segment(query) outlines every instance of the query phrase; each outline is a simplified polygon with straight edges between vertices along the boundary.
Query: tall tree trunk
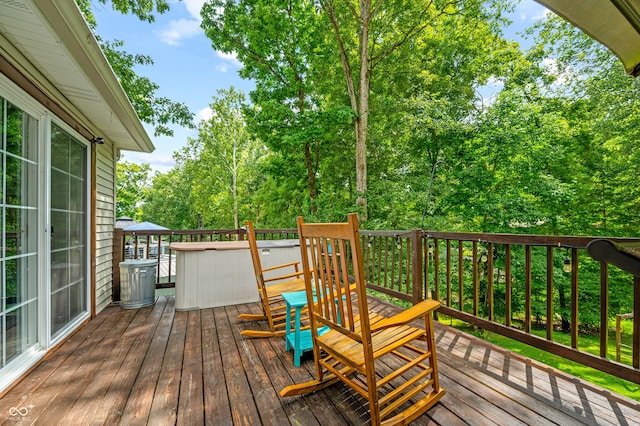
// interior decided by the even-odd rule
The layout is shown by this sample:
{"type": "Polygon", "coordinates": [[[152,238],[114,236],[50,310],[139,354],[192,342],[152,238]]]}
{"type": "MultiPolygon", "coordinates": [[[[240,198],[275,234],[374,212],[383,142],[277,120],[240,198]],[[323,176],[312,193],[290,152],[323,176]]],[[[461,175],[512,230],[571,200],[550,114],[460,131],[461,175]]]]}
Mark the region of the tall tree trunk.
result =
{"type": "Polygon", "coordinates": [[[361,20],[359,40],[360,48],[360,64],[359,87],[358,115],[356,125],[356,188],[358,195],[356,204],[360,209],[360,219],[366,221],[368,216],[367,211],[367,138],[369,107],[370,80],[369,57],[369,45],[368,41],[369,31],[369,25],[371,17],[371,4],[370,0],[360,0],[360,16],[361,20]]]}
{"type": "Polygon", "coordinates": [[[344,43],[340,32],[340,28],[332,1],[328,0],[323,2],[323,6],[329,17],[340,53],[340,58],[344,74],[351,106],[357,115],[354,121],[356,144],[356,187],[357,195],[356,204],[359,209],[360,220],[367,221],[367,139],[369,104],[370,71],[369,66],[369,46],[368,39],[371,14],[371,0],[360,0],[359,26],[360,30],[359,37],[360,69],[358,81],[358,94],[356,92],[352,77],[351,67],[344,43]]]}
{"type": "MultiPolygon", "coordinates": [[[[309,143],[305,140],[304,145],[305,167],[306,165],[310,203],[310,211],[313,215],[317,210],[316,197],[317,199],[316,182],[316,175],[309,143]]],[[[298,92],[298,106],[301,116],[305,110],[305,95],[304,91],[300,90],[298,92]]],[[[296,74],[296,80],[300,81],[302,79],[296,74]]]]}
{"type": "Polygon", "coordinates": [[[311,202],[310,210],[312,214],[317,212],[317,207],[316,200],[317,196],[316,187],[316,177],[314,169],[313,164],[309,143],[305,143],[304,146],[305,163],[306,165],[308,176],[308,184],[309,194],[311,202]]]}
{"type": "Polygon", "coordinates": [[[239,210],[238,206],[237,183],[238,172],[237,157],[237,140],[238,136],[236,133],[233,145],[233,166],[232,177],[233,181],[232,186],[233,205],[234,213],[234,225],[235,229],[239,229],[239,210]]]}

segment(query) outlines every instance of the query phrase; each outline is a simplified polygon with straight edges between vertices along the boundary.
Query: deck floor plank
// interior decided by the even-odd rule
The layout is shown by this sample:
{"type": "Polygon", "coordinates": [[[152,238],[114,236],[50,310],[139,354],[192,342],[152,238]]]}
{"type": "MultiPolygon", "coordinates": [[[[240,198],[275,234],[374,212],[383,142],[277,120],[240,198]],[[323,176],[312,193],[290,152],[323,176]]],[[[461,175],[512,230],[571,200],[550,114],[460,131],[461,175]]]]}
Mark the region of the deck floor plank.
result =
{"type": "Polygon", "coordinates": [[[82,388],[86,383],[80,382],[79,378],[83,375],[91,375],[98,371],[110,352],[118,343],[117,335],[121,335],[138,316],[138,311],[130,311],[116,317],[116,321],[113,325],[116,335],[104,334],[103,329],[110,325],[104,323],[100,328],[100,332],[94,333],[56,369],[55,373],[46,378],[41,387],[26,401],[24,407],[28,408],[28,415],[21,419],[11,418],[7,420],[13,424],[29,424],[51,418],[55,420],[61,417],[61,409],[69,410],[75,403],[82,388]]]}
{"type": "MultiPolygon", "coordinates": [[[[526,411],[533,411],[533,415],[523,411],[521,419],[534,419],[541,424],[546,423],[568,425],[582,424],[572,416],[564,412],[554,404],[550,404],[548,400],[542,400],[524,387],[516,385],[506,377],[488,374],[478,375],[478,366],[465,356],[466,351],[460,351],[460,341],[479,343],[468,339],[455,339],[459,342],[447,342],[446,337],[437,342],[441,355],[439,359],[444,362],[445,358],[451,370],[447,369],[447,374],[454,375],[458,372],[468,376],[460,379],[466,386],[470,386],[477,378],[500,395],[510,399],[516,415],[518,406],[524,407],[526,411]],[[452,343],[458,345],[456,349],[452,349],[452,343]]],[[[453,334],[446,333],[448,337],[453,334]]]]}
{"type": "Polygon", "coordinates": [[[202,348],[202,337],[201,310],[195,310],[188,313],[187,332],[185,342],[185,351],[183,359],[180,393],[177,422],[180,424],[198,425],[204,423],[204,404],[203,381],[202,348]]]}
{"type": "Polygon", "coordinates": [[[136,424],[145,424],[149,416],[156,388],[161,372],[162,361],[165,355],[173,321],[175,312],[174,308],[175,302],[175,298],[165,298],[164,309],[141,368],[126,405],[121,418],[120,423],[129,425],[136,424]]]}
{"type": "Polygon", "coordinates": [[[188,314],[185,312],[175,312],[171,330],[162,362],[162,366],[151,407],[148,420],[148,424],[153,425],[173,425],[176,423],[181,377],[181,368],[184,352],[188,314]]]}
{"type": "Polygon", "coordinates": [[[222,358],[223,368],[227,387],[233,422],[237,425],[253,425],[260,424],[260,418],[248,381],[252,377],[247,375],[242,367],[242,360],[224,307],[213,308],[215,320],[218,327],[218,335],[222,358]]]}
{"type": "MultiPolygon", "coordinates": [[[[150,307],[139,309],[139,314],[145,313],[136,317],[127,330],[119,339],[120,349],[118,353],[124,356],[114,356],[116,361],[108,360],[114,366],[107,369],[108,373],[103,374],[107,380],[100,380],[105,382],[104,393],[99,399],[98,403],[93,405],[91,410],[81,410],[81,407],[77,407],[79,412],[86,411],[84,418],[79,424],[116,424],[119,420],[139,374],[143,362],[164,309],[164,303],[160,302],[150,307]]],[[[73,422],[64,424],[77,424],[73,422]]]]}
{"type": "MultiPolygon", "coordinates": [[[[286,351],[283,337],[255,339],[243,338],[239,333],[246,328],[266,329],[265,321],[249,322],[236,319],[239,313],[256,313],[261,310],[256,303],[176,313],[174,297],[160,297],[154,306],[135,310],[110,306],[76,333],[0,399],[0,424],[66,424],[233,425],[360,425],[368,423],[368,407],[361,397],[341,383],[309,395],[283,398],[278,393],[284,386],[313,379],[315,370],[311,352],[303,355],[301,368],[294,367],[292,352],[286,351]],[[11,407],[26,407],[29,415],[22,417],[8,414],[11,407]]],[[[440,402],[413,423],[417,425],[640,425],[640,403],[610,392],[436,322],[435,329],[441,385],[447,392],[440,402]]],[[[369,308],[386,315],[393,315],[399,309],[372,297],[369,308]]]]}
{"type": "Polygon", "coordinates": [[[233,425],[231,410],[225,379],[221,352],[213,309],[205,309],[202,313],[202,322],[203,328],[202,333],[203,355],[203,384],[204,396],[205,424],[227,426],[233,425]]]}
{"type": "MultiPolygon", "coordinates": [[[[233,320],[230,320],[231,325],[234,330],[233,334],[236,338],[236,344],[239,349],[243,366],[248,375],[252,375],[251,380],[249,382],[259,412],[261,425],[277,425],[282,423],[282,419],[287,417],[278,394],[276,392],[271,378],[274,376],[280,376],[286,374],[286,370],[282,367],[277,371],[268,370],[270,363],[261,361],[273,359],[275,355],[269,345],[261,345],[270,339],[245,339],[239,334],[238,329],[233,320]]],[[[226,307],[228,319],[237,318],[239,312],[236,307],[226,307]]]]}
{"type": "MultiPolygon", "coordinates": [[[[533,364],[531,360],[524,362],[522,357],[482,341],[472,336],[456,336],[455,340],[446,338],[439,341],[439,353],[451,353],[453,371],[483,371],[483,381],[489,381],[493,389],[502,390],[503,394],[516,401],[526,401],[525,407],[533,410],[550,421],[565,424],[581,424],[585,422],[602,425],[619,424],[622,419],[611,415],[611,407],[605,415],[606,407],[599,408],[599,417],[594,416],[593,410],[596,406],[580,395],[587,389],[596,389],[596,387],[573,377],[569,378],[574,384],[570,386],[565,374],[546,366],[533,364]],[[481,356],[479,351],[484,351],[481,356]]],[[[630,416],[640,408],[640,402],[634,406],[624,405],[625,410],[630,416]]]]}
{"type": "MultiPolygon", "coordinates": [[[[304,369],[294,367],[292,352],[286,352],[284,337],[268,339],[244,339],[253,343],[261,356],[263,366],[270,380],[270,384],[279,402],[291,424],[297,424],[312,425],[317,424],[324,425],[328,424],[337,425],[347,424],[342,416],[335,410],[335,406],[327,396],[319,393],[295,400],[291,398],[284,399],[280,397],[278,392],[287,385],[312,379],[312,375],[304,369]]],[[[242,305],[237,313],[250,313],[255,314],[259,313],[259,309],[248,310],[248,307],[256,307],[256,305],[242,305]]],[[[267,330],[266,321],[252,323],[250,327],[267,330]]],[[[239,321],[239,323],[246,323],[246,321],[239,321]]]]}
{"type": "MultiPolygon", "coordinates": [[[[46,384],[49,377],[53,374],[57,374],[61,366],[67,359],[75,354],[88,348],[92,349],[97,344],[95,330],[100,328],[103,323],[110,324],[112,327],[116,317],[119,316],[119,308],[112,306],[105,309],[98,317],[90,321],[66,341],[42,363],[35,368],[22,380],[17,384],[1,398],[2,405],[7,407],[24,408],[28,408],[24,403],[33,404],[32,397],[35,392],[40,392],[41,387],[46,384]]],[[[9,409],[5,410],[0,410],[0,425],[9,420],[9,409]]],[[[15,424],[15,418],[12,418],[12,424],[15,424]]]]}

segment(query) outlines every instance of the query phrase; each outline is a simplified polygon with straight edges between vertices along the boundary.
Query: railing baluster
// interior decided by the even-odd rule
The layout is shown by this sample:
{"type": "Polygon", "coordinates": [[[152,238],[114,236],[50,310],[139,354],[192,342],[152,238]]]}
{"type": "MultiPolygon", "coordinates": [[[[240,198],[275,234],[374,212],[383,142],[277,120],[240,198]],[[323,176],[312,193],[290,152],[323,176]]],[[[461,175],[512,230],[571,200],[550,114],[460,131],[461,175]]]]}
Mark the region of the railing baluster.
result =
{"type": "Polygon", "coordinates": [[[531,246],[526,244],[525,249],[525,310],[524,325],[524,329],[526,333],[531,333],[531,273],[532,275],[531,266],[531,246]]]}
{"type": "Polygon", "coordinates": [[[388,237],[381,238],[383,242],[384,240],[384,260],[385,258],[384,265],[384,286],[389,288],[388,283],[388,270],[389,272],[388,263],[388,237]]]}
{"type": "Polygon", "coordinates": [[[459,310],[464,312],[464,301],[463,280],[463,276],[464,272],[463,267],[463,241],[458,239],[458,283],[459,291],[458,295],[459,301],[459,310]]]}
{"type": "Polygon", "coordinates": [[[638,369],[640,368],[640,279],[638,276],[634,276],[634,308],[633,331],[633,341],[632,362],[633,368],[638,369]]]}
{"type": "Polygon", "coordinates": [[[407,276],[411,278],[411,292],[413,299],[413,303],[416,304],[423,300],[422,289],[422,273],[423,275],[422,266],[422,262],[424,250],[423,251],[421,235],[419,230],[415,230],[411,232],[410,241],[409,239],[410,244],[407,244],[407,250],[412,252],[407,254],[409,270],[407,276]]]}
{"type": "Polygon", "coordinates": [[[511,245],[507,244],[505,247],[505,312],[506,317],[505,320],[505,324],[507,327],[511,327],[512,321],[512,281],[511,272],[512,274],[511,265],[511,245]]]}
{"type": "Polygon", "coordinates": [[[547,246],[546,255],[546,318],[547,316],[546,325],[546,336],[547,340],[553,340],[553,321],[554,317],[553,308],[553,269],[553,258],[554,250],[552,246],[547,246]]]}
{"type": "Polygon", "coordinates": [[[479,287],[478,254],[478,250],[477,241],[474,240],[472,243],[472,292],[473,302],[472,307],[474,316],[478,316],[479,308],[479,287]]]}
{"type": "Polygon", "coordinates": [[[372,259],[375,259],[375,263],[372,264],[371,267],[372,274],[375,274],[376,282],[380,283],[382,275],[381,248],[380,240],[378,236],[369,235],[368,239],[369,239],[371,245],[371,249],[372,259]]]}
{"type": "MultiPolygon", "coordinates": [[[[439,258],[439,248],[438,250],[439,243],[439,239],[433,239],[433,248],[432,257],[434,265],[434,286],[439,287],[440,280],[439,273],[439,267],[440,263],[439,258]]],[[[447,290],[447,305],[450,305],[450,287],[447,290]]],[[[447,275],[449,275],[449,271],[447,271],[447,275]]],[[[448,276],[449,280],[451,278],[448,276]]],[[[436,300],[440,300],[439,298],[436,300]]]]}
{"type": "Polygon", "coordinates": [[[494,307],[493,284],[494,279],[493,268],[493,244],[489,242],[487,249],[487,287],[487,293],[488,315],[488,319],[492,321],[494,320],[494,307]]]}
{"type": "MultiPolygon", "coordinates": [[[[451,266],[451,240],[447,239],[446,242],[446,276],[447,298],[447,306],[452,306],[451,298],[452,296],[451,273],[452,275],[451,266]]],[[[435,243],[434,255],[438,260],[438,247],[435,243]]],[[[434,241],[438,241],[436,238],[434,241]]]]}
{"type": "Polygon", "coordinates": [[[579,329],[578,312],[578,303],[579,299],[578,294],[578,251],[576,248],[572,248],[571,253],[572,258],[571,283],[571,347],[578,350],[578,333],[579,329]]]}
{"type": "Polygon", "coordinates": [[[430,285],[429,270],[431,266],[430,255],[428,248],[429,244],[429,239],[420,237],[422,246],[421,252],[423,255],[424,260],[422,264],[423,272],[422,270],[423,282],[423,293],[422,295],[424,299],[431,298],[435,300],[439,300],[438,289],[434,283],[434,292],[430,294],[430,285]]]}
{"type": "Polygon", "coordinates": [[[603,359],[607,357],[608,341],[608,317],[609,295],[608,272],[608,268],[606,263],[602,262],[600,264],[600,296],[601,300],[600,317],[600,355],[603,359]]]}

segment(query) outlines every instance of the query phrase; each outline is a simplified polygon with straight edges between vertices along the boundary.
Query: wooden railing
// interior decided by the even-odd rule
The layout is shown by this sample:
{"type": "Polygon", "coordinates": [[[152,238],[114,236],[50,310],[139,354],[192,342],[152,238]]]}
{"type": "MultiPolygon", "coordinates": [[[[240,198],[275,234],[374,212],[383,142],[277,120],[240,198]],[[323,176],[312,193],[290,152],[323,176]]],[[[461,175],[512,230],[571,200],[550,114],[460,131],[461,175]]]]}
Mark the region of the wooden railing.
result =
{"type": "MultiPolygon", "coordinates": [[[[119,227],[114,230],[113,254],[113,301],[120,301],[120,263],[128,259],[156,259],[156,288],[175,288],[175,252],[170,248],[170,244],[174,242],[230,241],[246,239],[246,232],[243,228],[232,230],[164,230],[142,231],[125,231],[119,227]]],[[[290,229],[273,229],[265,230],[256,230],[257,239],[290,239],[297,238],[297,231],[290,229]]]]}
{"type": "MultiPolygon", "coordinates": [[[[441,319],[455,318],[483,330],[488,330],[640,385],[640,314],[628,321],[632,330],[629,344],[617,344],[613,320],[623,307],[615,304],[622,298],[633,301],[633,312],[640,312],[640,283],[637,277],[589,257],[585,250],[592,237],[553,236],[433,232],[416,230],[391,231],[361,231],[365,276],[370,288],[411,305],[427,297],[439,300],[442,304],[436,315],[441,319]],[[615,360],[618,350],[627,350],[624,364],[615,360]]],[[[172,251],[162,252],[171,241],[221,241],[245,238],[244,229],[234,230],[146,231],[126,232],[115,230],[114,250],[120,257],[114,260],[114,298],[116,294],[117,263],[124,259],[127,241],[133,256],[149,258],[158,253],[158,269],[164,255],[171,259],[172,251]]],[[[296,229],[256,229],[259,239],[284,239],[297,238],[296,229]]],[[[167,282],[157,282],[158,288],[175,286],[170,270],[167,282]]],[[[618,242],[632,242],[640,239],[613,239],[618,242]]]]}
{"type": "MultiPolygon", "coordinates": [[[[639,360],[640,325],[635,322],[633,327],[631,365],[615,362],[617,348],[611,322],[617,312],[610,302],[615,291],[616,301],[626,298],[634,301],[635,311],[639,310],[640,290],[637,277],[592,259],[586,252],[586,246],[595,238],[497,234],[476,234],[424,232],[422,240],[425,263],[425,282],[433,297],[443,303],[438,313],[462,320],[482,329],[494,332],[565,358],[636,383],[640,384],[639,360]]],[[[615,241],[639,241],[634,239],[611,239],[615,241]]]]}

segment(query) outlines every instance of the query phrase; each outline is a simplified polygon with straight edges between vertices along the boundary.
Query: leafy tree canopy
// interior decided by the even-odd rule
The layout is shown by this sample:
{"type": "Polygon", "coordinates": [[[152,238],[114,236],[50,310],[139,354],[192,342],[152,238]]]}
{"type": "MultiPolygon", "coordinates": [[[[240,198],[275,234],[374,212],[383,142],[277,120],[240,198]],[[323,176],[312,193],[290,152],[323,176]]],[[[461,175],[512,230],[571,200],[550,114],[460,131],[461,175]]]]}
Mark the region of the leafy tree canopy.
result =
{"type": "MultiPolygon", "coordinates": [[[[155,136],[165,135],[172,136],[173,132],[169,125],[174,124],[187,127],[194,127],[192,122],[194,115],[184,103],[174,101],[166,97],[156,96],[159,86],[147,78],[139,75],[134,70],[135,66],[141,65],[146,66],[153,65],[153,59],[146,55],[128,53],[121,48],[125,45],[122,41],[104,41],[96,30],[98,26],[91,8],[92,6],[90,0],[76,0],[79,6],[93,30],[107,59],[111,65],[131,103],[138,115],[141,121],[153,125],[155,136]]],[[[113,9],[125,14],[133,14],[143,21],[153,22],[156,13],[163,13],[170,9],[166,0],[97,0],[103,4],[110,3],[113,9]]]]}

